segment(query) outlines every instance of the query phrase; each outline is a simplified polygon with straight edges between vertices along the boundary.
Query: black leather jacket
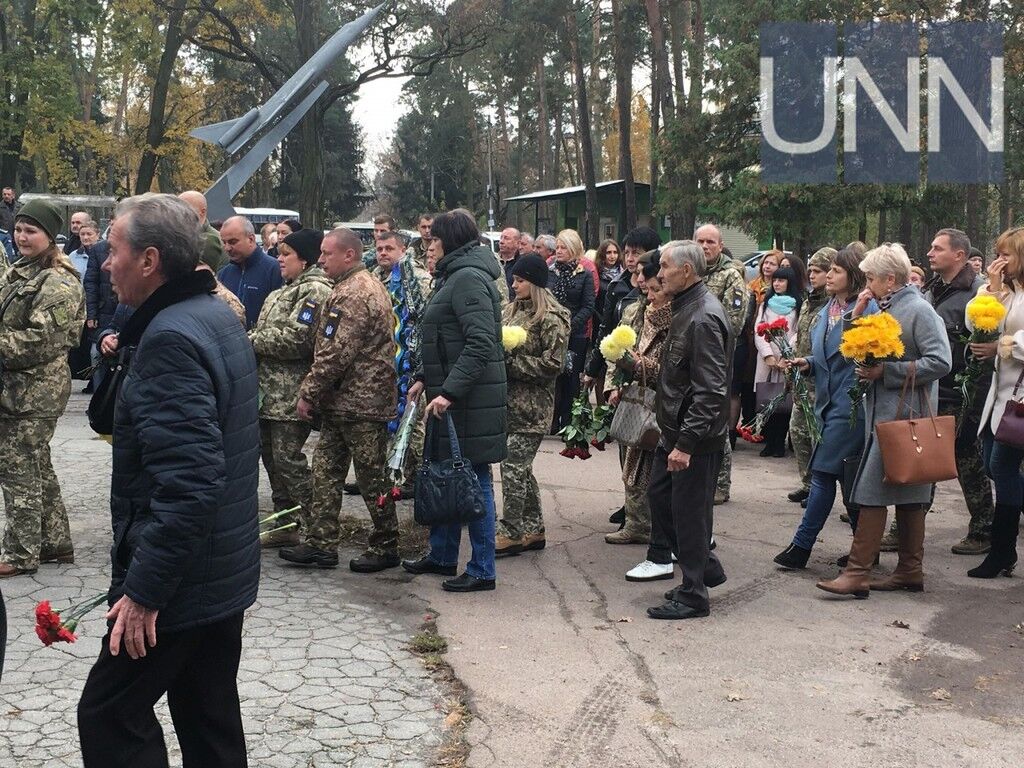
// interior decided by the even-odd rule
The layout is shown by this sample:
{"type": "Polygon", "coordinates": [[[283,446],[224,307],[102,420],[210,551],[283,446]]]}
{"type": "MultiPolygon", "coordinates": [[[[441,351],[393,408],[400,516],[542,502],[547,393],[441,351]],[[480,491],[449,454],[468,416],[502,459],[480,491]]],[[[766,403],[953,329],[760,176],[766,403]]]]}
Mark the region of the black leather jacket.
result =
{"type": "Polygon", "coordinates": [[[672,303],[673,316],[668,337],[662,350],[656,403],[657,421],[662,434],[661,447],[668,451],[676,448],[691,455],[709,454],[723,450],[726,438],[730,407],[729,389],[731,374],[734,342],[729,319],[717,298],[700,282],[675,297],[672,303]]]}

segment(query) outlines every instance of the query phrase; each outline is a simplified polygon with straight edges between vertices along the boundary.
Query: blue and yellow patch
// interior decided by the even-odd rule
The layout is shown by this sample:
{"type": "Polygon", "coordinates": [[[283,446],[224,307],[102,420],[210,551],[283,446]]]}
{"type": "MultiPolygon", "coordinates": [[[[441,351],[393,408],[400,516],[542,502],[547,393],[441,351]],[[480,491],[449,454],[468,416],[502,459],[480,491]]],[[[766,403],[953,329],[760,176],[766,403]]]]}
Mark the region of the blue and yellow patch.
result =
{"type": "Polygon", "coordinates": [[[297,318],[299,323],[311,326],[315,318],[315,311],[317,306],[317,302],[310,300],[306,300],[297,318]]]}

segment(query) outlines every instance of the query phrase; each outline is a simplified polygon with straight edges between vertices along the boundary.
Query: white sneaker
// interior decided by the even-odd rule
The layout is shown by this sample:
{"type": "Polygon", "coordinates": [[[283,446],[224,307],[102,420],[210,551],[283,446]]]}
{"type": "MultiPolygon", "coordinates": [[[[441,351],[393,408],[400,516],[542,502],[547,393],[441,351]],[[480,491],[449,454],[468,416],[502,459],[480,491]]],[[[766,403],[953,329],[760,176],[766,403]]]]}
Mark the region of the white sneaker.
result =
{"type": "Polygon", "coordinates": [[[660,564],[645,560],[626,573],[625,577],[627,581],[636,582],[642,582],[669,579],[673,579],[674,567],[671,563],[665,564],[660,564]]]}

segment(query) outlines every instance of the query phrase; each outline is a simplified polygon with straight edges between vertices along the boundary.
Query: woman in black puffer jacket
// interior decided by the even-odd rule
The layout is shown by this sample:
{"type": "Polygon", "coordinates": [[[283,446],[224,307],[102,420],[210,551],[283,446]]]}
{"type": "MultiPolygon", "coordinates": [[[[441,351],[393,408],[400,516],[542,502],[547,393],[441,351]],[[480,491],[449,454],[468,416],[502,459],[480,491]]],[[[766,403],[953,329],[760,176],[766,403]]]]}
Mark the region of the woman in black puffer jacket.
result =
{"type": "MultiPolygon", "coordinates": [[[[494,281],[503,273],[492,251],[479,244],[479,232],[470,212],[460,209],[435,217],[430,230],[435,242],[440,241],[443,254],[436,262],[434,291],[420,323],[422,368],[408,394],[411,403],[425,390],[428,403],[429,426],[427,438],[432,456],[440,461],[449,457],[447,424],[441,417],[447,412],[452,415],[462,456],[474,466],[488,509],[483,519],[468,526],[473,555],[462,575],[441,584],[445,590],[461,592],[495,589],[495,519],[491,464],[500,462],[506,456],[506,376],[501,334],[501,303],[494,281]]],[[[429,553],[418,560],[402,562],[408,572],[456,576],[462,526],[432,526],[429,553]]]]}
{"type": "Polygon", "coordinates": [[[569,422],[572,402],[579,395],[584,362],[589,342],[589,321],[595,312],[595,288],[592,275],[582,264],[583,244],[578,233],[573,230],[563,230],[556,238],[555,260],[550,266],[549,288],[560,304],[568,309],[571,315],[570,341],[563,371],[556,380],[554,419],[551,432],[555,434],[569,422]]]}

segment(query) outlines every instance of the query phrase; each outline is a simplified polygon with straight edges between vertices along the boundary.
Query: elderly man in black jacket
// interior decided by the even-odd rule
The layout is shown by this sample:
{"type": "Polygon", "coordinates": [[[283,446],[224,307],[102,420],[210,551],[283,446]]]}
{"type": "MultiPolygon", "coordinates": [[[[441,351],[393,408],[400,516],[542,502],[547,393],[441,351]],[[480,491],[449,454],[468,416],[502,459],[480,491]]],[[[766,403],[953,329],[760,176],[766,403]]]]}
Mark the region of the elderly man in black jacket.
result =
{"type": "Polygon", "coordinates": [[[647,560],[628,573],[627,580],[642,581],[673,578],[672,556],[675,552],[684,578],[681,584],[666,594],[665,604],[647,609],[649,617],[657,619],[686,619],[709,615],[708,588],[725,582],[723,567],[710,549],[714,494],[728,430],[733,339],[730,322],[720,302],[709,291],[702,279],[707,267],[703,249],[694,241],[672,241],[661,249],[660,278],[664,289],[673,295],[671,327],[662,352],[656,403],[657,421],[663,437],[655,455],[648,491],[653,520],[647,560]]]}
{"type": "Polygon", "coordinates": [[[236,680],[241,647],[243,611],[255,602],[260,571],[257,505],[259,446],[256,360],[245,332],[227,304],[211,294],[216,284],[209,271],[196,271],[200,250],[199,224],[191,210],[174,196],[148,194],[121,201],[110,237],[110,257],[105,265],[121,301],[137,309],[120,333],[120,344],[135,348],[114,418],[111,506],[113,532],[109,630],[79,702],[78,721],[85,768],[167,765],[166,747],[152,706],[166,693],[185,768],[247,765],[236,680]]]}

